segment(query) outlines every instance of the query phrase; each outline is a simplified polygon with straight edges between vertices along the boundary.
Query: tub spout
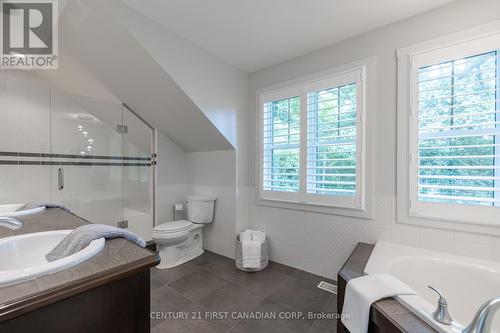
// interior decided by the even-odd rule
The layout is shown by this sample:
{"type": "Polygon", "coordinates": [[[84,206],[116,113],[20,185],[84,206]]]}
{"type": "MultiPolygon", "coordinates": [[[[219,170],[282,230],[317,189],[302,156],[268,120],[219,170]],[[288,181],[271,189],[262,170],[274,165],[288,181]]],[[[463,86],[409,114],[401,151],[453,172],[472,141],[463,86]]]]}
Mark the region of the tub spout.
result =
{"type": "Polygon", "coordinates": [[[472,321],[461,333],[488,333],[492,331],[491,328],[494,315],[500,307],[500,297],[496,297],[487,301],[479,308],[474,317],[472,321]]]}
{"type": "Polygon", "coordinates": [[[8,228],[12,230],[18,229],[22,227],[23,223],[22,222],[12,218],[8,217],[0,217],[0,226],[3,226],[8,228]]]}

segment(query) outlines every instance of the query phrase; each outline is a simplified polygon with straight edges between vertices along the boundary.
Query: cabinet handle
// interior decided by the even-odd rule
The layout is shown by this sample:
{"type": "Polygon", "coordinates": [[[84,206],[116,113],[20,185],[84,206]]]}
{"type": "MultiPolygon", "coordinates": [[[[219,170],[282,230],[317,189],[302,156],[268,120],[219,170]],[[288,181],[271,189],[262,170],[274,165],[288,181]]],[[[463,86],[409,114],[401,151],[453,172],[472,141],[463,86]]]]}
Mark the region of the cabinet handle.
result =
{"type": "Polygon", "coordinates": [[[58,188],[60,191],[64,189],[64,172],[63,168],[59,168],[58,171],[58,188]]]}

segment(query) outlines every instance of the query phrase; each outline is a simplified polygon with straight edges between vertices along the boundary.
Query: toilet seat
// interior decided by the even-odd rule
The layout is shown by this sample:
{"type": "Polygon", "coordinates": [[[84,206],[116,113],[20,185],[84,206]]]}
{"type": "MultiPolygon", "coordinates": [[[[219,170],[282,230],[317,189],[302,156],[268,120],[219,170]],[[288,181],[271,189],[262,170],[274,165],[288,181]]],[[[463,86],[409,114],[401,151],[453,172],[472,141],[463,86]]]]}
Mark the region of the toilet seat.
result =
{"type": "Polygon", "coordinates": [[[192,222],[184,220],[178,220],[178,221],[163,223],[158,225],[154,227],[153,231],[157,234],[166,234],[177,233],[191,230],[192,222]]]}

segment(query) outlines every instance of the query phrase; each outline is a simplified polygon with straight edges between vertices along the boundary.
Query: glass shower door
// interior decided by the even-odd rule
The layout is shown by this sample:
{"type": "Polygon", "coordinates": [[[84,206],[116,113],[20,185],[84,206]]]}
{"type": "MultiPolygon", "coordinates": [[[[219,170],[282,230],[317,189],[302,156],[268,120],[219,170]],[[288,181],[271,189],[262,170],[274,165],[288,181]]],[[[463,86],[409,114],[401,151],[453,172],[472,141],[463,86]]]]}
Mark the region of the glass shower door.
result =
{"type": "Polygon", "coordinates": [[[122,168],[123,184],[123,218],[130,230],[138,235],[146,241],[152,240],[152,233],[154,222],[154,213],[153,201],[154,203],[153,174],[154,166],[152,165],[151,158],[153,150],[153,129],[140,119],[125,106],[123,108],[123,145],[122,150],[124,163],[122,168]]]}
{"type": "Polygon", "coordinates": [[[55,89],[25,81],[9,79],[0,76],[0,174],[0,204],[20,204],[31,201],[52,201],[62,203],[75,213],[90,222],[128,228],[146,240],[151,240],[154,221],[154,169],[152,158],[154,143],[153,129],[122,104],[67,94],[55,89]]]}
{"type": "Polygon", "coordinates": [[[122,108],[121,104],[97,100],[79,96],[68,95],[56,90],[52,90],[51,101],[51,148],[52,152],[51,183],[51,197],[53,201],[61,202],[78,215],[92,222],[116,226],[123,220],[122,199],[122,136],[117,129],[117,125],[122,125],[122,108]]]}

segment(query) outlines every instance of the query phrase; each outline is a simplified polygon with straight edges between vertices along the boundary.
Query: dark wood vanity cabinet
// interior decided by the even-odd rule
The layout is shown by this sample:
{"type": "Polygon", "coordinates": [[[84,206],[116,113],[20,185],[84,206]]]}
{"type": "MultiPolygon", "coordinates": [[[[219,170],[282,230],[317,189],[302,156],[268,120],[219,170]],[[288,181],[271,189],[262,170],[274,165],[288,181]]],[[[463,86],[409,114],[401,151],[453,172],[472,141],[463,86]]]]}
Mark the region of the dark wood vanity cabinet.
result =
{"type": "MultiPolygon", "coordinates": [[[[42,306],[32,310],[30,304],[25,304],[24,308],[18,312],[26,312],[0,323],[0,332],[11,333],[89,333],[93,332],[150,333],[150,276],[149,269],[132,275],[105,283],[97,287],[81,292],[75,290],[75,294],[47,305],[43,306],[44,299],[40,299],[37,304],[42,306]]],[[[51,295],[47,295],[47,301],[51,301],[58,296],[58,290],[51,295]]]]}

